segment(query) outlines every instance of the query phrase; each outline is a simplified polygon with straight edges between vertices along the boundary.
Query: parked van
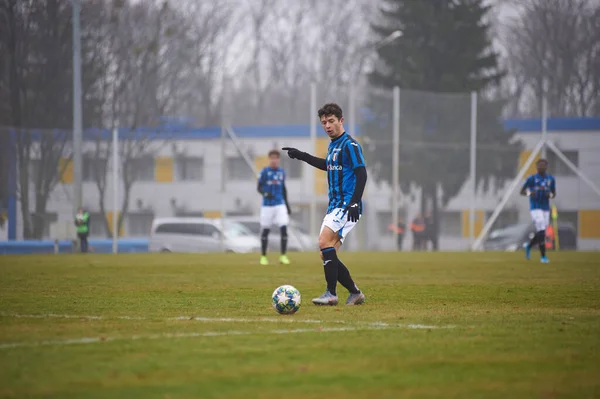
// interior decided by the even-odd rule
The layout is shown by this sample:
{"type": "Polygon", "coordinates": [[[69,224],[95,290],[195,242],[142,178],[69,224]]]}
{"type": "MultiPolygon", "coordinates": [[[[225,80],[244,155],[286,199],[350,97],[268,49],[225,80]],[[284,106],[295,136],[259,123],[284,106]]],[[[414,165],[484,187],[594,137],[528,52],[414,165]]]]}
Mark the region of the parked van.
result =
{"type": "Polygon", "coordinates": [[[221,219],[175,217],[173,218],[158,218],[153,221],[150,235],[149,246],[149,252],[219,252],[223,250],[227,252],[246,253],[260,251],[260,241],[245,227],[239,223],[227,220],[223,223],[221,219]]]}
{"type": "MultiPolygon", "coordinates": [[[[288,226],[288,243],[287,247],[289,252],[297,251],[318,250],[317,241],[316,239],[312,239],[298,224],[291,220],[288,226]]],[[[262,231],[258,216],[232,216],[230,220],[240,223],[250,230],[259,240],[262,231]]],[[[268,251],[280,252],[280,243],[281,239],[279,227],[273,226],[270,229],[268,245],[268,251]]]]}

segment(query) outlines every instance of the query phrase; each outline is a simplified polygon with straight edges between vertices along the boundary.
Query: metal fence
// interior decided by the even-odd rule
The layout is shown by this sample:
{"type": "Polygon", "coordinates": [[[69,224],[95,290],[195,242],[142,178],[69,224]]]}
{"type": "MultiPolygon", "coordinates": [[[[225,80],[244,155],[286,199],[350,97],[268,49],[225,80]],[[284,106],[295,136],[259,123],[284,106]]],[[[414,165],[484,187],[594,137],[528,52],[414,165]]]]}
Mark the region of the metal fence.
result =
{"type": "MultiPolygon", "coordinates": [[[[595,182],[600,181],[600,164],[596,161],[600,146],[600,135],[553,124],[552,120],[505,122],[501,120],[502,105],[470,93],[431,93],[394,88],[376,89],[365,86],[333,89],[310,83],[293,93],[285,93],[283,88],[270,88],[261,93],[247,87],[236,87],[225,82],[221,126],[197,128],[185,123],[148,128],[118,128],[118,142],[113,142],[113,130],[86,129],[82,147],[82,206],[92,214],[91,236],[110,237],[116,224],[123,237],[147,237],[153,220],[159,217],[207,217],[257,222],[261,199],[256,190],[257,172],[267,164],[267,151],[290,145],[324,158],[329,140],[318,125],[316,110],[326,102],[338,102],[344,110],[346,130],[362,143],[369,173],[363,219],[344,246],[349,250],[468,250],[482,233],[513,224],[528,222],[527,201],[510,188],[518,185],[519,168],[536,157],[532,151],[546,147],[551,172],[558,177],[559,195],[555,202],[562,221],[573,225],[584,248],[597,248],[596,227],[590,227],[600,208],[595,182]],[[537,144],[544,136],[548,143],[545,147],[537,144]],[[552,150],[554,146],[561,150],[559,155],[552,150]]],[[[72,135],[69,130],[5,129],[1,133],[10,138],[8,194],[2,201],[3,224],[0,239],[53,238],[71,226],[76,206],[72,135]]],[[[327,203],[326,174],[282,154],[294,226],[313,240],[305,249],[312,249],[327,203]]],[[[521,175],[533,172],[530,166],[521,175]]]]}

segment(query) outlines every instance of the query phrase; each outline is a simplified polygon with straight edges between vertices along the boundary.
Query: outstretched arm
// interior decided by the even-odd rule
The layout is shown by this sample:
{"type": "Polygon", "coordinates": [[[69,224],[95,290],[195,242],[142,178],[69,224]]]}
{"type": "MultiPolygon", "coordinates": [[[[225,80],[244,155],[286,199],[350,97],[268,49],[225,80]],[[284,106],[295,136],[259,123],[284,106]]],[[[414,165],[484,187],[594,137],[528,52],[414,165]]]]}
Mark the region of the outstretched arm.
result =
{"type": "Polygon", "coordinates": [[[318,169],[325,171],[327,170],[326,165],[326,161],[324,158],[320,158],[299,150],[295,148],[289,147],[283,147],[282,150],[287,151],[289,157],[293,159],[297,159],[301,160],[318,169]]]}

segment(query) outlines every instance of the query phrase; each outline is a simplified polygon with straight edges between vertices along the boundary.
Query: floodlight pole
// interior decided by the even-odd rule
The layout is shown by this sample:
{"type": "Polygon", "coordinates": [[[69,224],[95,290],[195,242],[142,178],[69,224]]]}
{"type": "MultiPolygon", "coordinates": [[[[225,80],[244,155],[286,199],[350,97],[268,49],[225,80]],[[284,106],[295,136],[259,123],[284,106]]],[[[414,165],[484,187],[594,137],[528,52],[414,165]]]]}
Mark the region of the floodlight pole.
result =
{"type": "MultiPolygon", "coordinates": [[[[392,223],[394,227],[393,232],[394,242],[397,243],[398,209],[398,199],[400,195],[399,180],[399,153],[400,143],[399,139],[400,135],[400,88],[396,85],[393,90],[393,117],[394,123],[393,123],[392,170],[392,187],[393,197],[391,202],[392,210],[392,223]]],[[[401,30],[396,30],[386,37],[363,49],[367,53],[371,53],[391,43],[404,35],[401,30]]],[[[355,122],[355,101],[350,101],[350,118],[351,134],[353,134],[355,122]]],[[[358,76],[351,80],[351,100],[354,99],[353,93],[354,88],[353,84],[358,81],[358,76]]],[[[362,246],[365,240],[360,239],[359,245],[362,246]]],[[[361,70],[356,73],[360,74],[361,70]]]]}
{"type": "Polygon", "coordinates": [[[477,196],[476,191],[477,187],[476,180],[476,147],[477,125],[477,93],[473,91],[471,94],[471,109],[470,142],[470,180],[472,184],[472,190],[469,211],[469,230],[470,244],[473,245],[475,238],[475,234],[474,230],[475,226],[475,204],[477,196]]]}
{"type": "Polygon", "coordinates": [[[224,234],[225,230],[226,198],[226,181],[227,165],[226,148],[227,130],[230,126],[229,113],[229,81],[225,73],[223,77],[221,119],[221,172],[220,203],[220,215],[221,223],[220,244],[220,250],[225,253],[226,247],[224,234]]]}
{"type": "Polygon", "coordinates": [[[398,238],[398,226],[399,222],[398,207],[398,199],[400,191],[399,183],[400,141],[400,88],[396,85],[393,89],[393,129],[392,162],[392,219],[394,243],[396,245],[398,238]]]}
{"type": "MultiPolygon", "coordinates": [[[[315,113],[317,109],[317,88],[314,82],[310,84],[310,108],[309,112],[310,130],[310,145],[311,151],[316,151],[317,141],[317,122],[315,113]]],[[[317,234],[317,219],[316,215],[317,201],[316,197],[317,195],[316,189],[317,179],[317,170],[311,167],[312,183],[312,187],[310,191],[312,193],[309,206],[309,226],[311,234],[317,234]]]]}
{"type": "Polygon", "coordinates": [[[541,124],[542,122],[541,131],[542,140],[544,144],[541,150],[541,157],[546,159],[547,155],[547,143],[548,139],[547,132],[547,122],[548,118],[547,103],[547,99],[545,93],[542,98],[542,117],[541,124]]]}
{"type": "Polygon", "coordinates": [[[112,173],[113,191],[113,195],[112,234],[112,250],[114,254],[118,254],[118,237],[119,233],[118,218],[118,209],[119,211],[118,202],[119,194],[118,190],[119,186],[118,174],[119,165],[119,161],[118,140],[119,142],[118,123],[113,127],[112,138],[112,150],[113,156],[112,173]]]}
{"type": "Polygon", "coordinates": [[[73,165],[74,179],[73,183],[74,197],[73,205],[75,214],[83,206],[82,191],[82,100],[81,77],[81,47],[80,24],[80,13],[81,7],[80,0],[73,0],[72,5],[73,19],[72,17],[73,63],[73,165]]]}

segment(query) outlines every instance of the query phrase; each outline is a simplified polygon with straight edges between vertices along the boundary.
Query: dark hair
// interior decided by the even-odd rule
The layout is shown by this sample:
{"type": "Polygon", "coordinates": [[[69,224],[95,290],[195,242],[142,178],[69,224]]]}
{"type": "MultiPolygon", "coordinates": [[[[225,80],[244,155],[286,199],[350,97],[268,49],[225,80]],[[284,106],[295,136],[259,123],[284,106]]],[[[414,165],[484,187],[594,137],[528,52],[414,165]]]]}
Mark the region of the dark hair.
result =
{"type": "Polygon", "coordinates": [[[280,152],[277,150],[273,149],[268,152],[268,157],[270,157],[274,155],[278,157],[280,157],[280,152]]]}
{"type": "Polygon", "coordinates": [[[332,115],[340,119],[343,117],[343,113],[341,108],[338,104],[334,103],[328,103],[321,107],[318,111],[318,116],[320,120],[323,116],[328,116],[332,115]]]}
{"type": "Polygon", "coordinates": [[[543,162],[544,163],[547,165],[548,165],[548,163],[547,159],[543,158],[541,158],[536,161],[536,165],[538,165],[543,162]]]}

